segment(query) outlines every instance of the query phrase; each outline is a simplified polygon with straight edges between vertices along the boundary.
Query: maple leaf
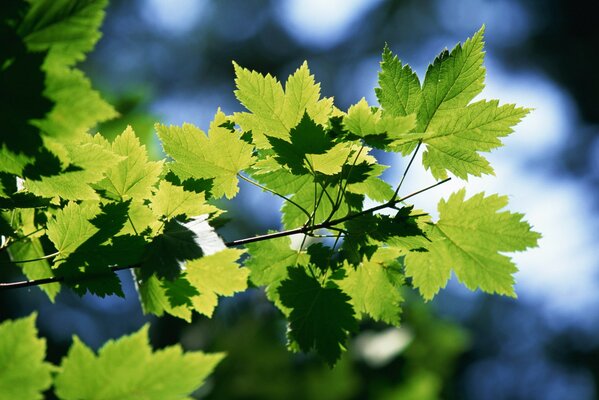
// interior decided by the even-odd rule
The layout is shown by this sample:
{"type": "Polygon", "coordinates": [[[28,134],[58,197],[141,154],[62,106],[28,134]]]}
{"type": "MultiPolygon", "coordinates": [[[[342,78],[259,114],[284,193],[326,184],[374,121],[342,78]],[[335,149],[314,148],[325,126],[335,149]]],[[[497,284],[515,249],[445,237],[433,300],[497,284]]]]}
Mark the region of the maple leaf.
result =
{"type": "Polygon", "coordinates": [[[422,162],[426,169],[430,169],[434,177],[438,179],[443,179],[447,177],[446,170],[463,179],[467,179],[468,175],[479,176],[483,174],[494,174],[493,170],[488,161],[477,153],[481,151],[487,152],[502,145],[499,138],[508,135],[513,132],[512,127],[518,123],[529,111],[528,109],[520,108],[510,104],[499,106],[497,100],[487,101],[483,100],[464,107],[443,113],[443,117],[436,118],[429,126],[431,133],[423,137],[423,142],[427,144],[427,149],[423,156],[422,162]]]}
{"type": "Polygon", "coordinates": [[[288,270],[288,278],[282,282],[278,290],[282,304],[291,310],[289,317],[289,338],[296,343],[302,351],[307,352],[313,349],[331,366],[338,360],[349,334],[357,329],[357,323],[354,317],[354,310],[350,304],[351,298],[344,293],[330,280],[324,288],[316,279],[307,275],[303,267],[295,267],[288,270]]]}
{"type": "Polygon", "coordinates": [[[184,353],[179,345],[172,346],[153,352],[148,342],[148,324],[137,332],[114,341],[108,341],[99,351],[97,355],[76,337],[67,355],[62,361],[55,383],[56,394],[62,399],[140,399],[172,400],[184,398],[199,388],[207,377],[224,357],[223,353],[207,354],[197,351],[184,353]],[[182,371],[193,371],[193,373],[182,373],[182,371]]]}
{"type": "Polygon", "coordinates": [[[38,337],[35,325],[36,314],[32,313],[29,317],[5,321],[0,324],[0,397],[7,399],[37,400],[42,398],[43,392],[51,386],[52,382],[51,373],[53,369],[52,365],[44,361],[46,349],[46,340],[38,337]]]}
{"type": "Polygon", "coordinates": [[[448,171],[463,179],[467,179],[469,175],[493,174],[493,170],[487,160],[478,153],[487,152],[502,145],[500,138],[511,133],[512,128],[530,111],[510,104],[499,106],[497,100],[481,101],[471,104],[472,99],[483,90],[485,76],[483,42],[484,26],[473,37],[458,45],[450,52],[446,50],[441,53],[428,68],[421,88],[417,77],[407,65],[402,65],[398,58],[392,55],[387,47],[383,54],[382,71],[379,75],[380,88],[376,90],[377,96],[386,113],[400,117],[417,111],[416,133],[405,135],[402,139],[403,143],[398,148],[404,155],[410,153],[420,141],[427,145],[422,159],[424,167],[430,169],[435,179],[445,179],[448,171]]]}
{"type": "Polygon", "coordinates": [[[89,186],[102,180],[106,172],[115,164],[124,158],[116,154],[100,145],[93,143],[82,143],[77,145],[71,144],[60,146],[65,152],[62,157],[68,161],[68,165],[55,173],[40,176],[35,179],[31,178],[26,179],[24,185],[31,193],[44,197],[53,197],[57,196],[69,200],[99,200],[99,195],[89,186]]]}
{"type": "Polygon", "coordinates": [[[373,110],[363,97],[357,104],[351,106],[348,110],[347,114],[343,119],[343,126],[351,133],[364,139],[365,143],[374,147],[382,149],[392,150],[403,144],[407,141],[412,141],[415,137],[407,133],[416,127],[416,114],[402,115],[397,116],[390,113],[383,113],[382,109],[373,110]]]}
{"type": "Polygon", "coordinates": [[[340,288],[351,297],[351,303],[356,311],[368,314],[373,318],[394,325],[399,325],[400,304],[403,300],[399,290],[403,283],[403,277],[400,271],[400,265],[397,261],[402,252],[395,248],[379,248],[369,259],[365,257],[359,265],[353,266],[345,262],[344,267],[345,277],[337,282],[340,288]]]}
{"type": "Polygon", "coordinates": [[[255,160],[252,154],[253,146],[242,140],[237,133],[221,126],[227,122],[226,116],[219,110],[212,121],[207,137],[201,130],[190,124],[185,124],[181,127],[172,126],[168,127],[160,124],[156,124],[156,129],[161,140],[165,152],[176,161],[170,165],[171,170],[182,179],[192,178],[201,179],[214,179],[212,192],[215,197],[234,197],[238,191],[238,182],[237,173],[251,166],[255,160]]]}
{"type": "Polygon", "coordinates": [[[237,261],[244,252],[244,250],[234,249],[226,249],[211,255],[205,256],[199,259],[187,262],[186,266],[187,278],[192,285],[201,293],[191,299],[194,309],[200,313],[211,317],[218,301],[218,296],[231,296],[237,292],[244,291],[247,287],[247,281],[249,273],[248,269],[239,267],[237,261]]]}
{"type": "Polygon", "coordinates": [[[110,147],[111,151],[115,154],[125,158],[106,171],[104,179],[95,186],[99,189],[104,190],[103,194],[116,199],[125,200],[130,198],[134,198],[142,201],[151,197],[152,192],[152,188],[158,180],[162,170],[163,162],[149,162],[146,147],[140,143],[132,128],[128,126],[123,133],[117,136],[110,147]]]}
{"type": "Polygon", "coordinates": [[[192,217],[204,214],[211,214],[219,212],[218,208],[206,203],[204,193],[198,193],[187,191],[182,187],[174,185],[166,181],[161,181],[158,190],[151,200],[150,206],[156,215],[163,216],[168,220],[180,216],[192,217]]]}
{"type": "Polygon", "coordinates": [[[99,29],[103,21],[105,14],[104,10],[108,4],[107,0],[90,1],[86,0],[58,0],[54,1],[38,1],[32,2],[19,27],[19,34],[23,37],[30,50],[37,51],[50,50],[49,63],[57,63],[70,66],[85,59],[85,53],[91,51],[101,36],[99,29]]]}
{"type": "Polygon", "coordinates": [[[282,139],[287,139],[292,128],[298,124],[306,112],[317,124],[325,125],[333,109],[333,103],[331,98],[320,99],[320,84],[315,83],[314,78],[310,73],[307,63],[305,61],[288,79],[285,85],[285,91],[277,79],[268,74],[265,76],[241,67],[234,62],[237,88],[235,94],[237,98],[250,112],[234,113],[234,120],[241,126],[244,131],[251,131],[253,142],[258,148],[269,148],[270,144],[265,135],[282,139]]]}
{"type": "Polygon", "coordinates": [[[281,303],[278,289],[282,281],[288,278],[288,268],[300,264],[304,264],[307,260],[307,255],[304,253],[291,248],[291,241],[289,237],[282,237],[266,241],[247,244],[246,247],[251,257],[245,261],[245,267],[249,269],[250,273],[249,278],[252,283],[257,286],[266,286],[266,293],[268,298],[283,312],[287,315],[290,310],[281,303]]]}
{"type": "Polygon", "coordinates": [[[491,195],[484,198],[484,193],[480,193],[465,201],[465,190],[463,189],[451,195],[447,201],[442,199],[438,205],[440,220],[435,224],[430,226],[427,235],[431,240],[425,251],[412,252],[408,253],[405,260],[407,276],[412,278],[413,285],[418,288],[423,297],[428,300],[432,299],[439,289],[445,286],[453,269],[459,281],[472,290],[479,288],[485,292],[494,293],[515,297],[513,273],[518,270],[510,258],[501,253],[507,252],[522,251],[537,245],[540,234],[531,230],[531,226],[523,220],[522,214],[499,210],[507,206],[508,201],[506,196],[491,195]]]}

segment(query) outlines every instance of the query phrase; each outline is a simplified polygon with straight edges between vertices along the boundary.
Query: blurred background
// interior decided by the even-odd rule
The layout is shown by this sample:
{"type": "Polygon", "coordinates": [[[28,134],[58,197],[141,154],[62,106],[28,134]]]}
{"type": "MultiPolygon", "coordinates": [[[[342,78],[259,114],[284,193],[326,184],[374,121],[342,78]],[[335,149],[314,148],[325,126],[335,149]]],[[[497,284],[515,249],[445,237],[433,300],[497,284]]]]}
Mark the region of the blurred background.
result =
{"type": "MultiPolygon", "coordinates": [[[[594,14],[576,2],[555,0],[244,0],[154,0],[112,1],[108,9],[101,42],[81,67],[123,117],[98,128],[106,136],[118,134],[130,123],[157,157],[162,156],[151,125],[156,121],[175,124],[191,122],[205,129],[219,105],[227,114],[242,109],[235,99],[232,62],[284,79],[306,59],[321,85],[323,96],[334,96],[338,107],[344,110],[364,96],[374,105],[380,56],[385,43],[423,77],[426,67],[445,46],[451,48],[486,24],[487,87],[481,96],[534,109],[503,147],[489,155],[497,176],[468,181],[468,193],[483,191],[510,195],[510,209],[525,213],[529,222],[544,235],[539,248],[513,257],[521,271],[516,275],[519,300],[469,292],[454,281],[432,302],[426,304],[408,292],[403,325],[399,330],[366,322],[337,367],[333,371],[311,356],[289,354],[285,349],[285,324],[257,288],[221,303],[213,320],[196,316],[192,325],[172,318],[155,319],[143,316],[128,274],[122,273],[128,298],[80,298],[65,290],[53,305],[36,289],[0,293],[1,319],[22,316],[38,309],[41,334],[49,340],[49,359],[58,363],[75,333],[94,348],[150,321],[153,345],[163,346],[181,342],[185,348],[227,352],[229,356],[196,397],[216,399],[599,399],[599,213],[599,78],[596,73],[599,56],[599,27],[594,14]]],[[[278,228],[278,200],[244,185],[237,200],[225,206],[232,221],[221,232],[228,241],[278,228]]],[[[467,184],[454,181],[414,199],[416,206],[435,214],[436,200],[467,184]]],[[[433,178],[413,167],[405,193],[427,186],[433,178]]],[[[381,160],[391,166],[385,178],[396,183],[406,160],[397,157],[381,160]]]]}

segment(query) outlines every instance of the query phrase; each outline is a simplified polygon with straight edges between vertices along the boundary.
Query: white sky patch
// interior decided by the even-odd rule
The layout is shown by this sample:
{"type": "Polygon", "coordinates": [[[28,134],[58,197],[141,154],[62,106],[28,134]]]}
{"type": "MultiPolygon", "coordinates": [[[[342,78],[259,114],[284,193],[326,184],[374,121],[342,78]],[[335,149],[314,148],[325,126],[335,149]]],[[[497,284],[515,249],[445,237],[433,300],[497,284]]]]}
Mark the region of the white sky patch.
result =
{"type": "Polygon", "coordinates": [[[288,32],[300,42],[314,46],[326,48],[332,46],[342,39],[345,33],[362,13],[375,6],[380,0],[282,0],[278,9],[282,19],[281,24],[288,32]]]}

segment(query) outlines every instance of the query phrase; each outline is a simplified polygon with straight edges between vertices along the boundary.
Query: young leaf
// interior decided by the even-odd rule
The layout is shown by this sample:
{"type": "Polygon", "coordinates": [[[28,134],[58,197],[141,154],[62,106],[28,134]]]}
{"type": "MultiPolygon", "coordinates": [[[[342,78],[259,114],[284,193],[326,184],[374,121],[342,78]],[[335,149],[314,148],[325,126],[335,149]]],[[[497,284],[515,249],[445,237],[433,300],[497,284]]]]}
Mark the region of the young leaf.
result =
{"type": "Polygon", "coordinates": [[[0,399],[12,399],[35,400],[44,398],[42,392],[49,388],[52,383],[51,373],[53,369],[51,364],[44,362],[46,349],[45,339],[37,338],[37,330],[35,326],[36,314],[32,314],[28,317],[15,320],[8,320],[0,324],[0,399]]]}
{"type": "Polygon", "coordinates": [[[152,192],[152,188],[157,181],[162,170],[163,162],[152,162],[148,161],[147,149],[142,145],[131,127],[129,125],[123,133],[116,138],[111,145],[111,149],[113,153],[125,158],[113,166],[106,172],[106,176],[97,186],[99,189],[104,190],[104,194],[116,199],[123,200],[133,198],[142,201],[151,197],[152,192]]]}
{"type": "Polygon", "coordinates": [[[385,111],[393,116],[407,116],[417,112],[421,106],[422,98],[422,92],[419,79],[415,72],[407,65],[403,65],[397,56],[394,56],[388,46],[385,46],[382,57],[381,66],[381,72],[379,72],[379,82],[380,88],[376,88],[375,92],[379,102],[385,111]]]}
{"type": "Polygon", "coordinates": [[[346,262],[344,266],[345,276],[342,280],[338,281],[338,285],[345,293],[351,297],[351,303],[356,311],[370,315],[374,319],[394,325],[399,325],[402,297],[399,292],[403,279],[398,267],[397,258],[402,254],[397,248],[379,248],[369,260],[365,257],[359,266],[352,266],[346,262]]]}
{"type": "Polygon", "coordinates": [[[408,133],[416,127],[416,113],[403,116],[396,116],[389,113],[383,113],[380,108],[374,112],[363,97],[357,104],[351,106],[343,120],[343,124],[346,130],[364,139],[365,143],[371,146],[382,149],[393,149],[403,144],[406,140],[410,141],[414,139],[414,135],[408,133]]]}
{"type": "Polygon", "coordinates": [[[291,248],[291,240],[287,236],[266,241],[251,243],[246,245],[250,255],[250,259],[246,260],[245,265],[250,271],[249,279],[255,286],[266,286],[266,293],[268,298],[287,315],[289,310],[283,307],[280,300],[278,289],[282,281],[288,278],[288,268],[306,262],[306,254],[298,251],[291,248]]]}
{"type": "Polygon", "coordinates": [[[82,71],[69,68],[59,65],[47,71],[47,80],[45,93],[56,105],[44,119],[33,121],[34,125],[50,136],[63,142],[68,141],[76,144],[83,134],[94,127],[98,123],[117,117],[118,113],[101,97],[100,93],[93,89],[89,79],[82,71]]]}
{"type": "Polygon", "coordinates": [[[50,176],[41,176],[37,179],[25,179],[25,187],[34,194],[44,197],[53,197],[58,196],[67,200],[98,200],[100,196],[89,186],[100,181],[111,167],[123,158],[102,146],[92,143],[64,145],[69,162],[68,167],[50,176]]]}
{"type": "Polygon", "coordinates": [[[85,54],[93,49],[101,34],[99,30],[105,15],[104,10],[109,2],[105,0],[92,1],[86,0],[39,0],[32,3],[19,28],[19,32],[24,38],[29,48],[34,51],[50,50],[49,58],[51,62],[69,66],[85,59],[85,54]]]}
{"type": "Polygon", "coordinates": [[[237,89],[235,93],[237,99],[251,112],[235,113],[233,118],[246,132],[251,131],[254,144],[259,148],[269,148],[270,144],[265,135],[286,140],[291,129],[297,125],[306,112],[317,124],[325,125],[333,109],[332,99],[328,98],[320,99],[320,85],[315,83],[314,78],[311,74],[305,61],[296,72],[288,78],[284,90],[279,82],[270,75],[264,76],[254,71],[250,71],[234,63],[237,89]]]}
{"type": "Polygon", "coordinates": [[[209,354],[198,352],[183,352],[181,347],[177,345],[153,352],[148,342],[148,326],[146,325],[136,333],[105,344],[96,355],[76,337],[66,357],[62,360],[61,369],[55,380],[56,395],[65,400],[87,399],[91,400],[110,399],[151,399],[162,400],[186,398],[201,386],[206,378],[224,357],[223,353],[209,354]]]}
{"type": "Polygon", "coordinates": [[[499,106],[497,100],[485,101],[484,100],[459,109],[452,110],[433,120],[429,126],[431,133],[424,136],[423,141],[427,145],[427,149],[423,156],[423,164],[426,169],[430,169],[434,177],[438,179],[443,179],[447,177],[446,170],[463,179],[467,179],[468,175],[480,176],[484,174],[493,174],[493,170],[488,161],[476,152],[483,151],[487,152],[502,145],[500,138],[508,135],[513,132],[512,127],[518,123],[530,110],[510,104],[499,106]]]}
{"type": "Polygon", "coordinates": [[[244,252],[244,250],[234,249],[225,249],[220,252],[187,262],[186,266],[187,278],[191,284],[198,290],[200,294],[192,298],[192,303],[195,310],[204,315],[211,317],[218,302],[218,296],[231,296],[246,289],[249,272],[247,268],[240,268],[237,261],[244,252]]]}
{"type": "MultiPolygon", "coordinates": [[[[39,259],[38,261],[23,263],[17,263],[22,269],[26,277],[30,280],[48,278],[53,276],[52,270],[47,260],[40,258],[45,256],[40,240],[34,237],[32,238],[24,239],[14,242],[9,249],[9,254],[13,262],[21,260],[28,260],[39,259]]],[[[60,289],[60,283],[50,283],[50,284],[39,286],[40,289],[48,295],[49,299],[53,302],[60,289]]]]}
{"type": "Polygon", "coordinates": [[[166,181],[161,181],[157,192],[151,201],[150,206],[156,215],[163,216],[168,220],[180,216],[192,217],[204,214],[211,214],[220,211],[217,207],[210,205],[206,203],[204,193],[198,193],[186,191],[182,187],[174,185],[166,181]]]}
{"type": "Polygon", "coordinates": [[[443,111],[452,112],[456,109],[464,107],[477,95],[481,92],[484,87],[485,68],[483,66],[483,45],[484,26],[473,37],[468,39],[464,44],[458,44],[450,53],[446,50],[441,53],[428,68],[422,88],[422,101],[418,113],[418,119],[417,132],[424,132],[431,131],[430,127],[436,118],[443,118],[443,111]]]}
{"type": "Polygon", "coordinates": [[[65,207],[57,212],[55,218],[50,220],[47,225],[47,236],[51,240],[58,251],[61,258],[64,258],[73,252],[82,244],[100,230],[89,221],[100,212],[99,207],[89,203],[78,204],[74,202],[69,202],[65,207]]]}
{"type": "Polygon", "coordinates": [[[428,235],[432,241],[427,247],[427,251],[411,252],[405,257],[406,275],[412,278],[413,285],[418,288],[423,297],[428,300],[432,299],[439,289],[445,286],[453,269],[459,281],[472,290],[479,288],[485,292],[494,293],[515,297],[513,273],[518,270],[511,260],[501,252],[522,251],[537,245],[540,234],[531,230],[530,224],[522,220],[523,215],[499,210],[507,206],[508,201],[506,196],[491,195],[484,198],[484,193],[480,193],[465,201],[465,190],[463,189],[451,195],[447,201],[441,200],[438,205],[440,219],[435,225],[431,225],[428,235]]]}
{"type": "Polygon", "coordinates": [[[297,343],[302,351],[307,352],[313,349],[332,367],[338,359],[350,333],[357,329],[357,323],[354,317],[354,310],[350,304],[351,298],[346,295],[331,281],[324,287],[315,279],[307,275],[303,267],[295,267],[288,270],[289,278],[283,281],[279,289],[279,293],[282,304],[291,310],[289,317],[289,338],[297,343]]]}
{"type": "Polygon", "coordinates": [[[163,145],[164,151],[176,161],[170,165],[171,170],[182,179],[193,178],[199,179],[210,178],[214,179],[212,191],[215,197],[222,197],[233,198],[238,192],[238,182],[237,173],[251,166],[255,160],[252,154],[253,146],[242,140],[236,132],[231,132],[228,128],[220,126],[227,122],[226,116],[219,110],[210,126],[208,136],[191,124],[185,124],[181,127],[172,126],[168,127],[157,124],[156,129],[163,145]]]}

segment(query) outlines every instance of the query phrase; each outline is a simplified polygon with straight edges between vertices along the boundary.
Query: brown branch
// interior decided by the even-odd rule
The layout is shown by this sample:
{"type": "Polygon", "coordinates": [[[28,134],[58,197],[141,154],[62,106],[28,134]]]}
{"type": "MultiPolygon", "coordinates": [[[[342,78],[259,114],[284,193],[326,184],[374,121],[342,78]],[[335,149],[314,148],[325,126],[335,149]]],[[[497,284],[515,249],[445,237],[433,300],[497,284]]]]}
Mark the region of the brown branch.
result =
{"type": "MultiPolygon", "coordinates": [[[[295,234],[307,234],[319,229],[324,229],[333,228],[337,225],[352,219],[378,211],[387,208],[393,208],[396,204],[404,201],[423,192],[427,191],[448,181],[452,178],[447,178],[418,191],[414,192],[399,199],[395,199],[396,195],[392,199],[385,203],[354,214],[350,214],[340,218],[313,225],[300,227],[288,230],[241,239],[229,242],[225,242],[225,246],[230,247],[234,247],[256,242],[263,241],[295,234]]],[[[58,276],[34,280],[0,283],[0,290],[4,290],[28,287],[36,286],[64,281],[64,277],[58,276]]],[[[140,268],[140,263],[128,266],[114,266],[109,268],[113,272],[129,269],[140,268]]],[[[94,278],[102,274],[90,274],[81,280],[94,278]]]]}

